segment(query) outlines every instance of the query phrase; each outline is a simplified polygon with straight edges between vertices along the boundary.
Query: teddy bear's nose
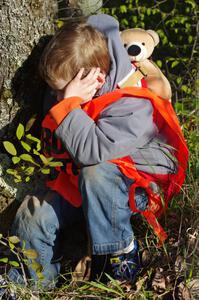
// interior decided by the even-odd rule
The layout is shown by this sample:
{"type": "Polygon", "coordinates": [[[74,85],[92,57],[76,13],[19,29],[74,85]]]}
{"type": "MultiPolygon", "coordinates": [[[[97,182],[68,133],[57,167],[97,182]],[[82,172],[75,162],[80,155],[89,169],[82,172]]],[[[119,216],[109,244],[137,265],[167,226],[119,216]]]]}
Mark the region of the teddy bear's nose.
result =
{"type": "Polygon", "coordinates": [[[137,56],[139,53],[140,55],[141,49],[139,46],[135,45],[131,45],[128,49],[128,51],[127,51],[129,55],[133,56],[137,56]]]}

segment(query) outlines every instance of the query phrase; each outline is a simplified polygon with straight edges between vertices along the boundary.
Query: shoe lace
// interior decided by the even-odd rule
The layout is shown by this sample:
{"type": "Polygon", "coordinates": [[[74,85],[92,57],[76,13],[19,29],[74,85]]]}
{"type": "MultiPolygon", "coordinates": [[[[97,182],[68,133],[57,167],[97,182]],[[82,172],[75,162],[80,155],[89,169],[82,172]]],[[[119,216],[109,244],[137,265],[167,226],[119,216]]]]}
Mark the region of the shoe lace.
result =
{"type": "Polygon", "coordinates": [[[123,259],[118,263],[113,265],[113,272],[114,278],[118,279],[127,280],[133,281],[138,271],[138,265],[136,261],[130,260],[126,258],[127,259],[123,259]]]}

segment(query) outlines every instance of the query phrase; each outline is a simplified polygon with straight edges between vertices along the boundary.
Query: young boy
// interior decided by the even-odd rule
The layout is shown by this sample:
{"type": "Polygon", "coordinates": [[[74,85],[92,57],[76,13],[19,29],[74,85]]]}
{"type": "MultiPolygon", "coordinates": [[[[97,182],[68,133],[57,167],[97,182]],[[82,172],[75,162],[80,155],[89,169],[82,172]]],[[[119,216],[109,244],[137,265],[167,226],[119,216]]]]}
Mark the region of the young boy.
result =
{"type": "MultiPolygon", "coordinates": [[[[39,255],[38,260],[43,267],[44,285],[49,286],[55,281],[59,273],[60,265],[58,259],[52,263],[56,252],[61,252],[57,238],[62,227],[73,224],[79,219],[85,217],[91,241],[93,261],[97,262],[102,257],[109,255],[114,278],[121,280],[128,280],[133,282],[140,267],[138,259],[138,245],[134,235],[130,221],[133,206],[129,202],[129,190],[136,187],[135,192],[135,211],[143,212],[147,207],[149,198],[138,176],[134,171],[136,178],[128,174],[128,165],[142,174],[167,176],[176,173],[177,167],[174,158],[173,148],[167,145],[168,141],[166,135],[160,133],[158,126],[154,121],[154,107],[151,101],[142,97],[133,97],[127,91],[119,97],[117,91],[107,95],[106,93],[113,91],[132,73],[132,67],[127,54],[120,40],[118,22],[110,16],[104,15],[90,16],[87,23],[76,23],[63,27],[50,42],[44,52],[41,62],[41,73],[49,85],[57,94],[56,103],[50,109],[43,122],[43,141],[45,153],[62,161],[64,166],[55,172],[53,180],[48,181],[48,185],[53,191],[42,197],[28,197],[23,203],[16,216],[13,226],[13,232],[26,242],[26,247],[36,249],[39,255]],[[129,159],[119,159],[125,157],[129,159]],[[83,208],[82,214],[81,203],[83,208]]],[[[30,268],[30,276],[36,280],[36,273],[30,268]]],[[[157,189],[157,184],[153,183],[153,189],[157,189]]]]}

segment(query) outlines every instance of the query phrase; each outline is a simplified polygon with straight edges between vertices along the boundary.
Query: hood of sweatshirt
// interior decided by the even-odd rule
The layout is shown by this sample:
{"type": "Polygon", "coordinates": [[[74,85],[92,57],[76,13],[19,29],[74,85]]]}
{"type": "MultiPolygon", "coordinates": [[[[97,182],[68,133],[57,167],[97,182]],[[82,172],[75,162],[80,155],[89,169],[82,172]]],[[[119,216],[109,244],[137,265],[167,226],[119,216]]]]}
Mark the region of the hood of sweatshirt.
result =
{"type": "Polygon", "coordinates": [[[107,74],[105,83],[102,88],[98,91],[97,96],[102,95],[106,93],[114,90],[119,82],[123,79],[131,72],[132,68],[131,62],[125,49],[123,45],[120,37],[119,26],[119,22],[114,18],[108,15],[104,14],[100,14],[96,15],[93,15],[88,18],[87,23],[101,32],[106,36],[111,60],[111,65],[109,74],[107,74]]]}

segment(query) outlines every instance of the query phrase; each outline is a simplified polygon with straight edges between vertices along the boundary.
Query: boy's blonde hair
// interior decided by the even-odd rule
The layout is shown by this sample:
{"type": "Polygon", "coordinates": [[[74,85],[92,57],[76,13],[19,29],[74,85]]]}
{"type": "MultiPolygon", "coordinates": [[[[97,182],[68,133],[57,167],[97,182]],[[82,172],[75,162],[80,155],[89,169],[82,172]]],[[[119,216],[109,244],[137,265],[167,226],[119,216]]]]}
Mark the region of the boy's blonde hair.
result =
{"type": "Polygon", "coordinates": [[[102,72],[108,73],[110,68],[110,58],[106,39],[104,35],[89,25],[85,22],[81,22],[79,23],[75,23],[64,25],[54,36],[47,45],[42,55],[39,68],[40,69],[40,73],[44,80],[53,87],[56,81],[57,80],[62,79],[69,82],[74,78],[81,68],[85,69],[84,76],[88,73],[92,67],[99,67],[102,72]]]}

